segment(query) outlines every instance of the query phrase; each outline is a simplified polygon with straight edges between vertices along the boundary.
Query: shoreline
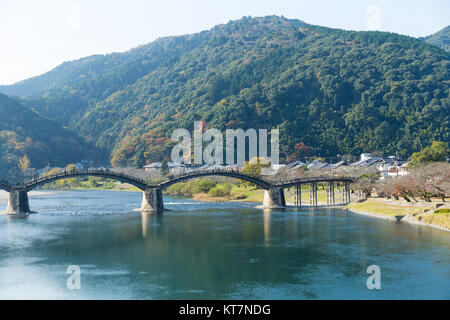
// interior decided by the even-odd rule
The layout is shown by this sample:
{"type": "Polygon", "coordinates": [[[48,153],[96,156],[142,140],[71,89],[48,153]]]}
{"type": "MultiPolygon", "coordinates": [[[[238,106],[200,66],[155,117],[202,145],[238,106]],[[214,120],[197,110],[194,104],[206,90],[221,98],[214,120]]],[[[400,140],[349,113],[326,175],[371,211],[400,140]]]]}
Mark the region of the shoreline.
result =
{"type": "MultiPolygon", "coordinates": [[[[373,212],[373,211],[356,208],[354,208],[351,206],[357,204],[357,202],[352,202],[341,209],[347,210],[353,213],[386,220],[391,221],[397,223],[404,223],[414,225],[422,226],[426,226],[441,230],[443,231],[450,232],[450,228],[438,224],[421,221],[424,217],[429,217],[432,215],[436,214],[436,217],[439,217],[439,214],[434,213],[434,210],[425,210],[421,212],[411,213],[401,213],[389,215],[390,214],[381,214],[373,212]]],[[[420,210],[420,207],[416,208],[420,210]]]]}
{"type": "Polygon", "coordinates": [[[425,223],[420,221],[414,220],[412,215],[406,216],[406,215],[399,221],[394,217],[378,215],[377,214],[365,211],[347,208],[342,208],[342,209],[350,211],[353,213],[382,219],[387,220],[398,223],[406,223],[414,225],[426,226],[434,228],[445,231],[450,232],[450,229],[445,228],[438,225],[433,224],[429,223],[425,223]]]}

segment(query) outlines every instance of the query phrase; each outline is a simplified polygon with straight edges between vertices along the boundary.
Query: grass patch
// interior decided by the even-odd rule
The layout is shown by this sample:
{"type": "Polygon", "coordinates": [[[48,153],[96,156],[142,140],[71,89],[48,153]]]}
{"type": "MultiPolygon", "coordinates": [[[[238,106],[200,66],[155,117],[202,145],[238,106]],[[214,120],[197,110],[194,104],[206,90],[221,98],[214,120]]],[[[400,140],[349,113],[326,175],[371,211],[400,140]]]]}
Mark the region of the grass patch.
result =
{"type": "Polygon", "coordinates": [[[240,200],[244,200],[250,202],[262,202],[264,198],[264,190],[260,189],[256,189],[252,187],[247,187],[239,185],[233,185],[232,189],[231,190],[231,194],[241,196],[237,199],[240,200]]]}
{"type": "Polygon", "coordinates": [[[427,208],[410,206],[404,206],[392,204],[387,204],[379,202],[374,200],[368,199],[367,201],[359,203],[354,202],[347,205],[347,208],[351,210],[361,211],[371,213],[378,215],[386,215],[390,216],[403,215],[423,213],[427,208]]]}
{"type": "MultiPolygon", "coordinates": [[[[417,219],[418,221],[434,225],[439,226],[448,230],[450,230],[450,215],[447,213],[436,213],[437,209],[434,213],[430,213],[418,216],[417,219]]],[[[440,209],[443,210],[449,210],[447,209],[440,209]]]]}

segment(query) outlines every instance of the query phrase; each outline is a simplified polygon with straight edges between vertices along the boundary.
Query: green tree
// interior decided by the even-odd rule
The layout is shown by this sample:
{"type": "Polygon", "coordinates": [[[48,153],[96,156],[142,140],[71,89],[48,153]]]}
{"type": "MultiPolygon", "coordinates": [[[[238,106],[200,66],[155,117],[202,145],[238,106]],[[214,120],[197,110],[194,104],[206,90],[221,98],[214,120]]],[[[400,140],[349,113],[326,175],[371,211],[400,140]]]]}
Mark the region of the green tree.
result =
{"type": "MultiPolygon", "coordinates": [[[[244,165],[243,169],[240,171],[243,173],[254,178],[260,178],[261,176],[261,169],[270,167],[270,162],[267,161],[267,159],[260,157],[256,157],[247,162],[245,162],[244,165]]],[[[253,183],[247,182],[242,183],[246,186],[255,186],[253,183]]]]}
{"type": "Polygon", "coordinates": [[[225,184],[221,184],[217,185],[209,190],[208,194],[213,197],[228,197],[230,194],[232,189],[232,185],[228,183],[223,183],[225,184]]]}
{"type": "Polygon", "coordinates": [[[98,181],[98,179],[94,177],[89,177],[88,183],[90,187],[91,187],[95,188],[99,186],[98,181]]]}
{"type": "Polygon", "coordinates": [[[216,183],[213,181],[209,179],[201,179],[201,180],[197,182],[193,188],[193,194],[202,193],[206,193],[210,191],[210,189],[211,189],[216,186],[216,183]]]}
{"type": "Polygon", "coordinates": [[[447,143],[438,141],[433,141],[431,145],[419,152],[414,153],[411,157],[411,161],[409,165],[411,167],[415,167],[419,165],[433,162],[437,162],[441,161],[442,162],[446,161],[449,154],[449,149],[447,143]]]}

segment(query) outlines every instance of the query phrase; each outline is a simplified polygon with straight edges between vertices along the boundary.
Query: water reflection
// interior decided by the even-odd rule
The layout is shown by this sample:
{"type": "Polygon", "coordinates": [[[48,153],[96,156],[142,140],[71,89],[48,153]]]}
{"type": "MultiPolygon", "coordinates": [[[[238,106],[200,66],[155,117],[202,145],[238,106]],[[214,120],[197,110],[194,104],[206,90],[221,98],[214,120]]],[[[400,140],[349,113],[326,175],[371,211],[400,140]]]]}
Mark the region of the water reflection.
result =
{"type": "Polygon", "coordinates": [[[269,246],[270,234],[270,224],[271,214],[271,210],[265,209],[264,211],[263,209],[264,221],[264,243],[267,248],[269,246]]]}
{"type": "Polygon", "coordinates": [[[143,238],[146,238],[148,231],[149,227],[150,228],[150,232],[156,233],[161,232],[164,215],[161,213],[142,212],[141,214],[142,234],[143,238]]]}
{"type": "Polygon", "coordinates": [[[208,299],[223,298],[306,299],[449,298],[450,276],[449,234],[440,230],[394,223],[335,210],[263,210],[254,208],[259,204],[237,203],[201,203],[184,199],[165,199],[166,207],[173,210],[163,214],[137,213],[132,210],[139,206],[140,194],[101,192],[67,192],[30,200],[32,207],[40,214],[30,215],[25,221],[0,217],[0,298],[18,297],[59,298],[208,299]],[[367,265],[379,264],[383,275],[381,291],[369,291],[365,286],[367,265]],[[79,265],[82,273],[82,290],[74,292],[65,289],[68,265],[79,265]]]}

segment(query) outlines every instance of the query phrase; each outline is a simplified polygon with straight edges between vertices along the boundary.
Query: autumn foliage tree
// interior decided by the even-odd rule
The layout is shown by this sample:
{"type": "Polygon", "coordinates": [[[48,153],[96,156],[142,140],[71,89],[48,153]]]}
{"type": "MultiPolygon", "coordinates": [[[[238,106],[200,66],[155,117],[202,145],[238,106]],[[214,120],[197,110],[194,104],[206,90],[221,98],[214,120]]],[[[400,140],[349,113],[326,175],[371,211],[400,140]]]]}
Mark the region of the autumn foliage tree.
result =
{"type": "Polygon", "coordinates": [[[25,155],[19,159],[18,165],[20,169],[24,172],[30,167],[30,160],[27,155],[25,155]]]}
{"type": "Polygon", "coordinates": [[[288,162],[293,161],[297,159],[314,156],[313,155],[315,150],[312,146],[307,146],[304,142],[300,141],[301,142],[296,143],[294,148],[295,152],[293,153],[286,159],[288,162]]]}

